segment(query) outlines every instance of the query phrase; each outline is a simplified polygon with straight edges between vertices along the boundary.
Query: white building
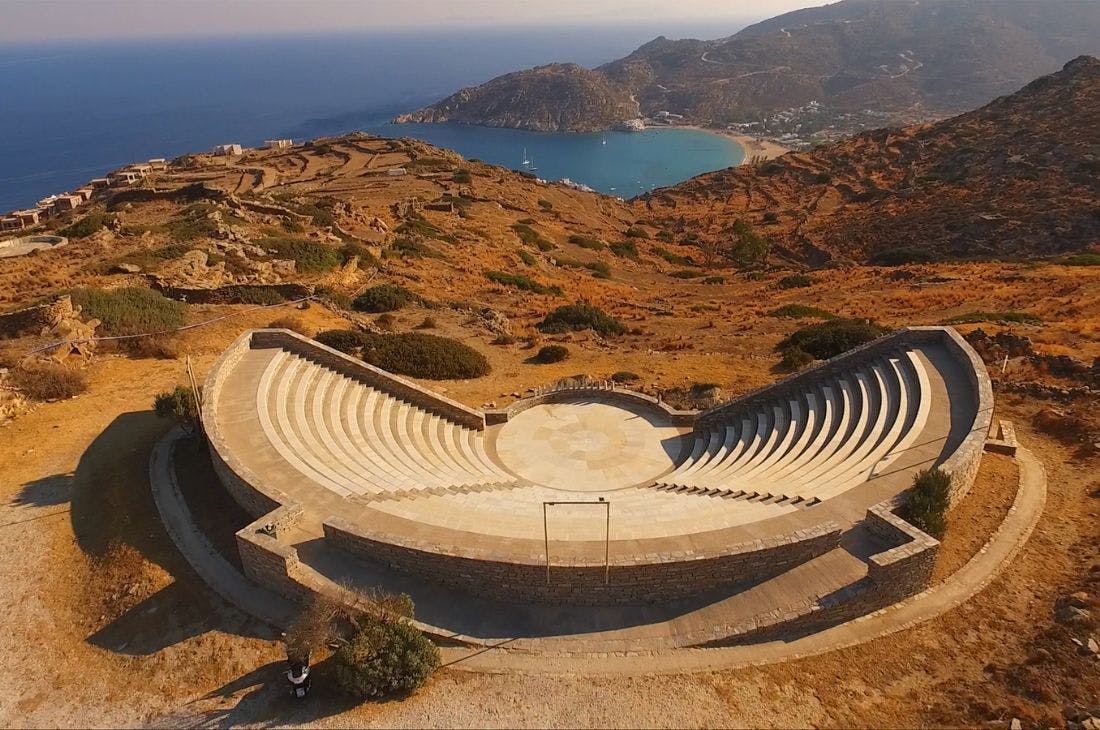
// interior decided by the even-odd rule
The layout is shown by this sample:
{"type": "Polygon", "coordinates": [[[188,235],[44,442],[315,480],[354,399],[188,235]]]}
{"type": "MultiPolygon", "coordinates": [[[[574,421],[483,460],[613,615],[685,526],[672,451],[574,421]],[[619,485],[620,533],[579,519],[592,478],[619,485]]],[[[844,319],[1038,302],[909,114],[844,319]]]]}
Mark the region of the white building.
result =
{"type": "Polygon", "coordinates": [[[265,140],[262,146],[266,149],[284,149],[292,147],[293,143],[291,139],[275,139],[271,140],[265,140]]]}
{"type": "Polygon", "coordinates": [[[225,144],[216,146],[213,151],[213,154],[227,156],[237,156],[243,154],[243,149],[241,145],[236,143],[232,143],[230,144],[225,144]]]}

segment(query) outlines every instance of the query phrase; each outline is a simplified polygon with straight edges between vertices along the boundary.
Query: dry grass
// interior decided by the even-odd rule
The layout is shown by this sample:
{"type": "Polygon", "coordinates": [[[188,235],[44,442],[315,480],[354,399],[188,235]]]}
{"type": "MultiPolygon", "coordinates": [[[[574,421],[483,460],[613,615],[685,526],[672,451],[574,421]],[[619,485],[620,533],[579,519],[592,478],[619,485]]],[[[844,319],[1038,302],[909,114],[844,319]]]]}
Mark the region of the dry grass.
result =
{"type": "Polygon", "coordinates": [[[87,377],[82,371],[54,363],[41,362],[23,366],[12,371],[11,378],[13,385],[22,393],[33,400],[48,401],[71,398],[87,391],[89,385],[87,377]]]}

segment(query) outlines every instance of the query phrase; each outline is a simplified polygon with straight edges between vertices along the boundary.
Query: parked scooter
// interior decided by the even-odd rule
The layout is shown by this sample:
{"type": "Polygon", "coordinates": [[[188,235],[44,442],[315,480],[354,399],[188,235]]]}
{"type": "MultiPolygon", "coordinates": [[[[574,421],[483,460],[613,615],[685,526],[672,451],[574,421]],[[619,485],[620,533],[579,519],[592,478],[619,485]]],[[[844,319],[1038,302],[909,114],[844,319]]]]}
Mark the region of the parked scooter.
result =
{"type": "Polygon", "coordinates": [[[296,699],[304,699],[308,694],[311,685],[310,674],[308,659],[304,661],[298,660],[292,660],[288,661],[288,668],[286,675],[289,684],[292,697],[296,699]]]}

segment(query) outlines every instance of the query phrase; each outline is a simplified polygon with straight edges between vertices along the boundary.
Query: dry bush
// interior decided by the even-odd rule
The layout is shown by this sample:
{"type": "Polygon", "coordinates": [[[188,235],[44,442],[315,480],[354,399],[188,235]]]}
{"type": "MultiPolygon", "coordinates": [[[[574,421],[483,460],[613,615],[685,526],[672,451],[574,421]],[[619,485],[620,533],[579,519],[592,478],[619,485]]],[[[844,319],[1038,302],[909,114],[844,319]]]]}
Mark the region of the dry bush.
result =
{"type": "Polygon", "coordinates": [[[12,371],[11,376],[12,383],[18,390],[31,399],[42,401],[56,400],[70,398],[85,392],[88,388],[88,382],[84,373],[59,364],[42,362],[23,366],[12,371]]]}
{"type": "Polygon", "coordinates": [[[159,336],[141,337],[120,341],[119,347],[132,356],[167,360],[176,359],[180,356],[180,345],[178,337],[167,335],[157,335],[159,336]]]}
{"type": "Polygon", "coordinates": [[[300,317],[289,315],[277,319],[271,322],[268,327],[274,329],[286,329],[307,337],[312,337],[314,329],[304,322],[300,317]]]}

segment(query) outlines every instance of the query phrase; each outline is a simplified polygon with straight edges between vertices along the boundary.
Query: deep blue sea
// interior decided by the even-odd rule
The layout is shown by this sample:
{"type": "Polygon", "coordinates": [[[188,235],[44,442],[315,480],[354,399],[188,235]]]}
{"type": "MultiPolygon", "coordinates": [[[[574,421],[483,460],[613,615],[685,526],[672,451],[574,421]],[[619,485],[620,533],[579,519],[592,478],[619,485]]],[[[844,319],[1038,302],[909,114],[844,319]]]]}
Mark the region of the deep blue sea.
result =
{"type": "Polygon", "coordinates": [[[547,179],[569,178],[622,198],[740,162],[743,152],[735,143],[709,134],[687,130],[654,130],[639,134],[561,135],[449,125],[388,125],[389,118],[436,100],[460,88],[512,70],[555,61],[574,61],[591,67],[620,56],[661,33],[670,37],[709,37],[736,32],[737,26],[717,28],[712,22],[674,27],[652,26],[437,29],[414,33],[352,33],[309,36],[25,44],[0,45],[0,211],[26,206],[47,195],[69,189],[121,165],[154,157],[171,157],[229,142],[255,146],[267,138],[291,137],[297,140],[358,130],[389,136],[414,136],[488,162],[521,169],[525,147],[537,175],[547,179]]]}

